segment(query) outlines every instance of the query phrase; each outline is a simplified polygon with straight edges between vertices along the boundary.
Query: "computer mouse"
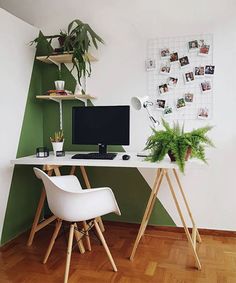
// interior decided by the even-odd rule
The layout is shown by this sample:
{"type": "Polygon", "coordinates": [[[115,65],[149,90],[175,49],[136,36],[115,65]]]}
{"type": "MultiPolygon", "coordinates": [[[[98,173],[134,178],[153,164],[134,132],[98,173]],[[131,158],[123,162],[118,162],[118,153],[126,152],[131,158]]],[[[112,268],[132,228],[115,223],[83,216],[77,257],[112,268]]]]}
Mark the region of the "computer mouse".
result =
{"type": "Polygon", "coordinates": [[[122,159],[125,160],[129,160],[130,159],[130,155],[125,154],[125,155],[122,156],[122,159]]]}

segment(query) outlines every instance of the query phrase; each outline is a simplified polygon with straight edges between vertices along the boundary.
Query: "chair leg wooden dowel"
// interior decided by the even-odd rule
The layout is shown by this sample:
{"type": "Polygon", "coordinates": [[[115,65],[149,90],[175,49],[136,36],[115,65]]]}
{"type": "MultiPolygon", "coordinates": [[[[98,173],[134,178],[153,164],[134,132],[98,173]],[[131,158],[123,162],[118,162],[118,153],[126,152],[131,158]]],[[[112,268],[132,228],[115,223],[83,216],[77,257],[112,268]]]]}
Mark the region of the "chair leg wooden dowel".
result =
{"type": "Polygon", "coordinates": [[[96,220],[94,220],[94,224],[98,235],[106,252],[108,257],[110,261],[114,271],[117,272],[117,268],[111,254],[109,249],[107,245],[104,237],[100,229],[99,225],[96,220]]]}
{"type": "Polygon", "coordinates": [[[74,224],[71,224],[70,229],[68,244],[67,251],[66,270],[65,268],[65,270],[64,283],[67,283],[68,281],[70,265],[71,257],[72,248],[74,232],[74,224]]]}
{"type": "Polygon", "coordinates": [[[86,241],[87,247],[88,250],[91,251],[91,244],[89,235],[88,230],[89,227],[87,223],[85,222],[87,221],[83,221],[83,226],[84,228],[86,241]]]}
{"type": "Polygon", "coordinates": [[[43,263],[44,265],[47,262],[48,258],[49,257],[53,247],[56,239],[60,230],[62,224],[62,220],[61,219],[57,219],[57,221],[54,232],[53,234],[49,245],[44,258],[43,263]]]}
{"type": "Polygon", "coordinates": [[[78,232],[78,228],[76,223],[74,224],[76,229],[74,232],[74,233],[78,246],[79,249],[81,254],[85,253],[85,250],[82,239],[83,235],[79,230],[78,232]]]}

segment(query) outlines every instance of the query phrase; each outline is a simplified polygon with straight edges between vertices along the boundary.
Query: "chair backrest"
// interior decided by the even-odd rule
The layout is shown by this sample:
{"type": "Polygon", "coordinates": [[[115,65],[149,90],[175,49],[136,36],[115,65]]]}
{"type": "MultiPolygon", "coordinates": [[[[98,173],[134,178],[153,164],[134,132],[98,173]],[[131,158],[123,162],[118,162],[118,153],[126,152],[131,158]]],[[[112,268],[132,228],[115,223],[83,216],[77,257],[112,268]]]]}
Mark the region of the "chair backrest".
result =
{"type": "Polygon", "coordinates": [[[108,213],[113,212],[120,214],[119,209],[112,191],[108,188],[92,189],[82,190],[79,182],[76,176],[66,176],[72,178],[73,183],[71,188],[65,185],[65,176],[51,177],[41,170],[37,168],[34,168],[34,171],[37,177],[42,180],[45,187],[48,203],[49,207],[53,214],[63,220],[72,221],[81,221],[91,219],[108,213]],[[78,191],[75,190],[75,185],[79,186],[78,187],[78,191]]]}

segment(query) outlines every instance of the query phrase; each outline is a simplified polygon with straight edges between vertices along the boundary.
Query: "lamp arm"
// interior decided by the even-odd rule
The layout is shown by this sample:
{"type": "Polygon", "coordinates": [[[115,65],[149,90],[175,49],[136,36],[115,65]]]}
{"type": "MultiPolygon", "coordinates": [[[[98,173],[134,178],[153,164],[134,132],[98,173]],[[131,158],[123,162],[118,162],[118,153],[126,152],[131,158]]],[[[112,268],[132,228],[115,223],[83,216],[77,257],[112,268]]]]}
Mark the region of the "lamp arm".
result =
{"type": "Polygon", "coordinates": [[[153,117],[150,112],[146,104],[145,110],[146,108],[149,117],[152,123],[154,128],[156,127],[156,123],[158,125],[161,123],[153,117]]]}

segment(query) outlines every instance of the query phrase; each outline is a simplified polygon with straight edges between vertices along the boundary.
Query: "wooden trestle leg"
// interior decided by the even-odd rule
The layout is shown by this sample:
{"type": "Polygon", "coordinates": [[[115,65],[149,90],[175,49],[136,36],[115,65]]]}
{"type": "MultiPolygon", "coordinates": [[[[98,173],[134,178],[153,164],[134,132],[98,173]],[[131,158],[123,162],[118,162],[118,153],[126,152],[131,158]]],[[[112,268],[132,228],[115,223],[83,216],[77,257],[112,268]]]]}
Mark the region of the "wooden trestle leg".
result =
{"type": "Polygon", "coordinates": [[[196,249],[196,241],[201,242],[201,238],[199,232],[197,228],[194,220],[189,206],[177,173],[175,169],[172,169],[179,188],[182,197],[193,226],[192,230],[192,234],[191,236],[187,226],[180,206],[173,187],[170,177],[168,173],[168,169],[159,169],[158,168],[153,187],[146,209],[140,226],[139,231],[137,236],[131,253],[130,260],[133,260],[137,248],[140,240],[144,233],[150,217],[155,203],[158,192],[164,176],[166,177],[167,181],[169,187],[175,204],[183,226],[192,252],[195,259],[196,266],[200,271],[201,265],[196,249]]]}

